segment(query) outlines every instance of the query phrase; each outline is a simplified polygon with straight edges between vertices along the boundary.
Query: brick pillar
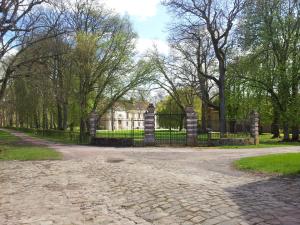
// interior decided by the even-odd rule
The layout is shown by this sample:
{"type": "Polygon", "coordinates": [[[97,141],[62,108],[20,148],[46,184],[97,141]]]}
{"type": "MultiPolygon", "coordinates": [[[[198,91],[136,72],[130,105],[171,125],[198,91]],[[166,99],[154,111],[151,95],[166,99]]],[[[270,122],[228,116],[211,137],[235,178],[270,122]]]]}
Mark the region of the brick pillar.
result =
{"type": "Polygon", "coordinates": [[[259,114],[257,112],[253,111],[252,110],[250,117],[251,122],[250,127],[250,134],[251,136],[254,140],[254,144],[257,145],[259,144],[259,114]]]}
{"type": "Polygon", "coordinates": [[[187,107],[186,110],[186,115],[187,139],[187,145],[190,146],[196,146],[198,142],[197,141],[197,114],[194,110],[193,107],[187,107]]]}
{"type": "Polygon", "coordinates": [[[155,113],[154,115],[155,108],[153,104],[149,104],[147,110],[144,115],[144,144],[149,146],[154,145],[155,145],[155,113]]]}
{"type": "Polygon", "coordinates": [[[91,138],[92,138],[96,137],[97,121],[97,117],[98,117],[97,113],[93,111],[90,115],[89,121],[90,125],[89,123],[90,127],[89,126],[90,130],[90,134],[91,138]]]}

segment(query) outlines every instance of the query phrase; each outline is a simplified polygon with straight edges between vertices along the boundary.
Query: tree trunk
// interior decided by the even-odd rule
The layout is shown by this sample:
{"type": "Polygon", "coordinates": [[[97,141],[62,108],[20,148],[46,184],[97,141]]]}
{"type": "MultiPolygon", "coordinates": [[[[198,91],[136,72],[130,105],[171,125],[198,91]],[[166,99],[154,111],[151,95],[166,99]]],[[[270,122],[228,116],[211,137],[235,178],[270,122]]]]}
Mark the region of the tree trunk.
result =
{"type": "Polygon", "coordinates": [[[236,129],[236,120],[232,119],[234,120],[230,120],[229,125],[229,126],[230,133],[235,133],[236,131],[235,127],[236,129]]]}
{"type": "Polygon", "coordinates": [[[8,83],[9,77],[11,72],[10,71],[6,71],[6,72],[0,86],[0,102],[4,97],[5,93],[8,83]]]}
{"type": "Polygon", "coordinates": [[[66,130],[68,126],[68,105],[69,104],[65,103],[63,105],[63,130],[66,130]]]}
{"type": "MultiPolygon", "coordinates": [[[[80,104],[80,135],[79,139],[80,143],[84,143],[85,138],[87,130],[86,127],[86,117],[87,117],[86,113],[87,103],[86,96],[82,90],[82,92],[80,98],[81,99],[80,104]]],[[[83,89],[82,87],[81,90],[83,89]]]]}
{"type": "Polygon", "coordinates": [[[299,127],[297,126],[293,126],[292,129],[292,141],[299,141],[299,127]]]}
{"type": "Polygon", "coordinates": [[[80,143],[83,143],[85,139],[86,129],[86,122],[84,117],[81,117],[80,120],[80,141],[79,139],[80,143]]]}
{"type": "Polygon", "coordinates": [[[274,117],[273,120],[273,121],[271,125],[271,131],[273,135],[272,137],[273,139],[276,138],[280,138],[280,132],[279,128],[280,130],[279,122],[278,118],[274,117]]]}
{"type": "Polygon", "coordinates": [[[278,107],[274,101],[272,101],[273,107],[273,120],[271,126],[271,133],[273,134],[272,138],[274,139],[276,138],[280,138],[280,113],[277,107],[278,107]]]}
{"type": "Polygon", "coordinates": [[[37,111],[34,115],[35,128],[38,129],[39,129],[39,123],[38,114],[37,111]]]}
{"type": "Polygon", "coordinates": [[[111,130],[114,131],[114,115],[113,106],[111,109],[111,130]]]}
{"type": "Polygon", "coordinates": [[[287,122],[285,122],[284,125],[283,129],[284,135],[283,141],[290,141],[289,134],[289,127],[287,122]]]}
{"type": "Polygon", "coordinates": [[[204,101],[202,101],[202,106],[201,113],[202,111],[201,118],[201,130],[202,132],[206,132],[207,130],[207,119],[208,107],[206,102],[204,101]]]}
{"type": "Polygon", "coordinates": [[[273,135],[272,137],[273,139],[278,138],[280,138],[279,123],[273,121],[273,123],[271,125],[271,131],[273,135]]]}
{"type": "Polygon", "coordinates": [[[13,127],[13,118],[12,113],[9,118],[9,126],[12,127],[13,127]]]}
{"type": "Polygon", "coordinates": [[[51,111],[50,116],[50,129],[53,129],[53,113],[51,111]]]}
{"type": "Polygon", "coordinates": [[[62,108],[61,106],[58,102],[57,104],[57,118],[58,130],[63,130],[63,123],[62,108]]]}
{"type": "Polygon", "coordinates": [[[219,62],[219,66],[220,76],[219,81],[220,79],[219,90],[219,94],[220,108],[219,115],[220,125],[220,129],[221,137],[224,137],[226,133],[226,109],[225,90],[225,66],[223,62],[219,62]]]}

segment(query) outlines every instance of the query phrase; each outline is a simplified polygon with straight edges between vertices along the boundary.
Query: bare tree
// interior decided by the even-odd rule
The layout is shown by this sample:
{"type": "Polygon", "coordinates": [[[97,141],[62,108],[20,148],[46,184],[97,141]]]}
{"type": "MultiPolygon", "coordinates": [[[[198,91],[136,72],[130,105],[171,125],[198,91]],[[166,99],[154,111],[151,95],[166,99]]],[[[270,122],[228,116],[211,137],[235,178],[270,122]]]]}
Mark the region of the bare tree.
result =
{"type": "MultiPolygon", "coordinates": [[[[165,0],[164,3],[176,16],[181,21],[184,28],[188,28],[187,31],[191,27],[200,29],[204,27],[207,34],[211,41],[218,64],[218,70],[219,74],[215,81],[218,86],[219,92],[219,98],[220,106],[219,104],[220,120],[220,129],[221,135],[224,135],[226,131],[226,111],[225,107],[226,103],[225,98],[225,88],[226,66],[228,51],[230,45],[231,31],[233,29],[234,23],[242,9],[244,8],[246,0],[233,0],[229,1],[219,0],[165,0]]],[[[182,27],[178,26],[180,30],[182,27]]]]}
{"type": "Polygon", "coordinates": [[[12,67],[13,63],[15,63],[17,57],[26,47],[31,45],[38,40],[35,35],[31,35],[37,32],[41,32],[44,27],[48,27],[50,25],[45,23],[47,19],[45,11],[41,10],[36,10],[40,5],[49,3],[49,0],[17,0],[13,1],[9,0],[2,0],[0,4],[0,64],[1,68],[0,85],[0,100],[3,98],[5,90],[12,75],[14,70],[12,67]]]}
{"type": "Polygon", "coordinates": [[[195,93],[199,96],[202,101],[202,124],[201,128],[205,131],[207,128],[207,115],[209,107],[219,110],[219,106],[213,102],[216,96],[216,89],[218,81],[215,75],[215,70],[216,62],[210,38],[201,30],[190,27],[181,26],[180,24],[175,24],[169,40],[172,48],[175,53],[177,60],[174,64],[178,71],[179,79],[193,89],[195,93]],[[182,29],[178,29],[179,25],[182,29]]]}

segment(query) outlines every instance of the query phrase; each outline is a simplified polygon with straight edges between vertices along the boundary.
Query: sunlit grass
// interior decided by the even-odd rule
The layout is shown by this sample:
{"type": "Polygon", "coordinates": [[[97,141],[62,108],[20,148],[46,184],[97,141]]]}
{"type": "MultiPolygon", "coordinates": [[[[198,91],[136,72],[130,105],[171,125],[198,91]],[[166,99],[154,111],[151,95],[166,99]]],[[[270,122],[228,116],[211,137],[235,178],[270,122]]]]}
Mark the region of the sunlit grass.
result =
{"type": "Polygon", "coordinates": [[[265,134],[260,135],[260,141],[259,145],[251,145],[233,146],[220,146],[220,148],[226,148],[224,149],[231,148],[263,148],[280,147],[287,147],[296,146],[300,146],[300,142],[282,142],[282,140],[281,138],[277,138],[273,139],[272,136],[272,134],[267,133],[265,134]]]}
{"type": "Polygon", "coordinates": [[[277,154],[269,155],[254,157],[244,158],[239,160],[234,163],[237,168],[242,170],[246,170],[248,171],[265,173],[283,175],[293,175],[300,174],[300,153],[289,153],[285,154],[277,154]]]}
{"type": "Polygon", "coordinates": [[[27,143],[22,143],[21,139],[12,135],[9,133],[5,131],[0,131],[0,160],[19,160],[23,161],[32,160],[57,160],[62,158],[62,155],[58,152],[49,148],[38,146],[34,146],[27,143]]]}

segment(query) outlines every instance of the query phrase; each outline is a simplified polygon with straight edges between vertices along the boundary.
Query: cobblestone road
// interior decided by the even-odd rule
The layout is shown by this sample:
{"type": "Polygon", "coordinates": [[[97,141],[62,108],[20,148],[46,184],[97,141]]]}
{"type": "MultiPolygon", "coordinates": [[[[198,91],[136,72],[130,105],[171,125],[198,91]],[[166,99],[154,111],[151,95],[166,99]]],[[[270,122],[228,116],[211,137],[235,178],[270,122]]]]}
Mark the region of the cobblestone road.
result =
{"type": "Polygon", "coordinates": [[[246,156],[280,152],[291,152],[300,151],[300,148],[229,150],[209,150],[170,148],[137,148],[133,149],[127,148],[121,149],[74,146],[54,145],[47,143],[65,154],[65,160],[61,161],[27,162],[0,162],[0,224],[6,225],[33,224],[49,225],[53,224],[118,224],[122,225],[141,224],[176,225],[200,224],[207,225],[220,224],[224,225],[245,224],[280,224],[295,225],[300,224],[300,178],[283,178],[256,176],[236,171],[230,166],[233,160],[246,156]]]}

